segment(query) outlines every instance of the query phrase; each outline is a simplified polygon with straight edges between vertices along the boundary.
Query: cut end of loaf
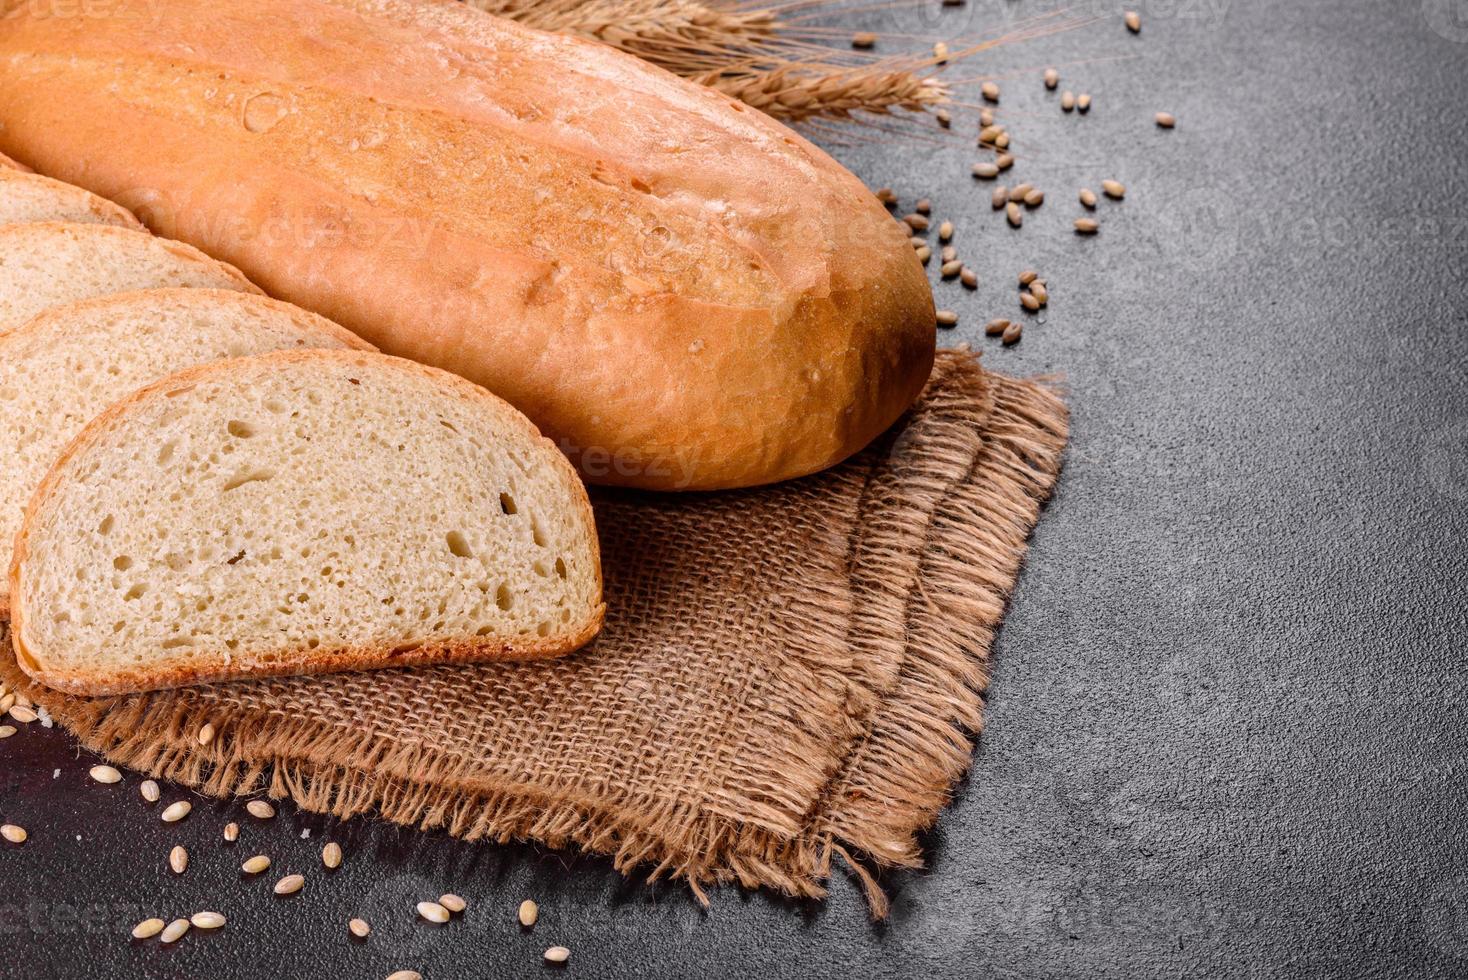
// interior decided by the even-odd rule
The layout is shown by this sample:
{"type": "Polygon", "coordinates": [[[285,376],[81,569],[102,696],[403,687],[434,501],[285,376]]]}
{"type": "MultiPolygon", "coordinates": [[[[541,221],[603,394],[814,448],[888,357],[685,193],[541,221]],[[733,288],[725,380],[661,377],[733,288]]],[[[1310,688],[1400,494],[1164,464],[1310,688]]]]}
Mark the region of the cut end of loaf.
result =
{"type": "MultiPolygon", "coordinates": [[[[205,288],[171,288],[132,291],[52,307],[0,339],[0,459],[7,461],[0,468],[0,570],[10,567],[12,545],[31,495],[71,439],[107,407],[127,395],[174,372],[215,361],[289,349],[352,348],[371,351],[372,347],[337,325],[305,310],[256,294],[205,288]]],[[[0,581],[0,605],[6,602],[9,585],[0,581]]]]}
{"type": "Polygon", "coordinates": [[[586,493],[565,458],[517,412],[487,392],[446,373],[387,356],[343,350],[272,354],[204,366],[172,376],[113,407],[85,430],[38,489],[18,538],[10,575],[14,640],[21,667],[48,686],[83,694],[119,693],[241,677],[405,665],[556,656],[586,643],[600,628],[603,611],[597,543],[586,493]]]}

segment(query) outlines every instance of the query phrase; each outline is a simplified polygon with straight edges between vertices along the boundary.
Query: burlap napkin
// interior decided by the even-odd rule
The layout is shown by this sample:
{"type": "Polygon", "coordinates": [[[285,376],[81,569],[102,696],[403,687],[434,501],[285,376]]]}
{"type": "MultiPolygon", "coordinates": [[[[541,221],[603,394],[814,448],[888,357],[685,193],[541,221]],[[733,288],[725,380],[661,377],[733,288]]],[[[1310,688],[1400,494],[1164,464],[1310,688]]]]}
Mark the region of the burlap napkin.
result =
{"type": "Polygon", "coordinates": [[[980,720],[987,651],[1040,507],[1056,479],[1066,430],[1064,405],[1044,387],[985,373],[971,354],[943,352],[927,391],[905,423],[855,460],[819,476],[760,490],[688,496],[598,492],[594,503],[603,546],[609,617],[595,645],[561,662],[395,670],[213,685],[145,695],[92,699],[64,696],[33,684],[17,669],[5,634],[0,678],[41,705],[85,745],[113,761],[217,795],[263,792],[342,817],[374,811],[389,820],[473,838],[525,838],[612,855],[618,869],[684,878],[702,898],[701,884],[731,881],[820,897],[835,854],[851,864],[880,915],[886,904],[869,867],[919,864],[914,834],[931,823],[968,763],[980,720]],[[207,720],[219,734],[205,747],[194,736],[207,720]]]}

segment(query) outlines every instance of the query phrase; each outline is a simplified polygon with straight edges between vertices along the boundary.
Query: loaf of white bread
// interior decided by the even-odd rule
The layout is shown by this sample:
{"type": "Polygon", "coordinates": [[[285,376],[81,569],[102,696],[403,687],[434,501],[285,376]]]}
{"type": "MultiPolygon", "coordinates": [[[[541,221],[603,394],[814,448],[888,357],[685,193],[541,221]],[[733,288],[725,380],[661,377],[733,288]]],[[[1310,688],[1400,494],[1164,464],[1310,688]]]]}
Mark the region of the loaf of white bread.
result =
{"type": "Polygon", "coordinates": [[[105,17],[51,17],[43,5],[8,4],[0,44],[0,149],[36,168],[133,207],[150,226],[237,266],[272,294],[322,313],[387,351],[455,372],[489,388],[523,410],[596,481],[663,489],[736,487],[800,476],[841,461],[890,425],[913,401],[929,374],[934,348],[933,300],[923,270],[892,218],[862,184],[817,147],[755,110],[601,44],[528,30],[449,0],[114,0],[105,17]]]}
{"type": "Polygon", "coordinates": [[[48,686],[85,695],[109,694],[249,676],[560,655],[588,641],[603,618],[597,541],[586,493],[566,458],[519,413],[489,392],[446,372],[364,350],[307,350],[212,362],[168,377],[112,406],[83,430],[48,473],[28,506],[9,571],[13,642],[21,669],[48,686]]]}

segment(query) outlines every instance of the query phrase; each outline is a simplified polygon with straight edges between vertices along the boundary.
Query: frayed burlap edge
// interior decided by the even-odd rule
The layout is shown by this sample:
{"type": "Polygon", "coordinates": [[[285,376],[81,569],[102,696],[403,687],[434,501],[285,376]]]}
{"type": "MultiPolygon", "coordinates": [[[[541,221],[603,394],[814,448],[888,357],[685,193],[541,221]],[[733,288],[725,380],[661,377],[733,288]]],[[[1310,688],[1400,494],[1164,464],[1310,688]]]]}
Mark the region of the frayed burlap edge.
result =
{"type": "Polygon", "coordinates": [[[32,684],[10,657],[0,658],[0,678],[41,705],[85,746],[114,762],[221,797],[261,792],[343,818],[374,812],[386,820],[474,840],[525,839],[607,855],[624,875],[648,867],[648,879],[684,879],[702,902],[706,885],[733,882],[801,897],[823,897],[833,855],[842,857],[860,878],[875,915],[886,914],[886,898],[864,860],[880,867],[914,867],[921,861],[916,834],[932,823],[967,766],[980,728],[987,653],[1039,510],[1057,478],[1066,434],[1066,411],[1058,397],[1044,386],[984,373],[967,352],[947,352],[939,368],[970,376],[970,387],[943,393],[951,404],[925,407],[925,430],[900,436],[870,477],[863,509],[897,506],[906,512],[891,520],[874,519],[853,556],[853,578],[868,578],[877,590],[854,622],[852,640],[876,659],[866,684],[854,684],[856,716],[867,723],[800,834],[792,838],[675,800],[626,807],[525,786],[489,786],[458,758],[426,759],[419,744],[383,742],[368,734],[282,714],[252,725],[221,718],[219,706],[174,699],[155,702],[147,695],[97,700],[69,697],[32,684]],[[910,551],[915,538],[924,540],[917,563],[893,561],[894,548],[910,551]],[[207,719],[220,733],[205,747],[193,736],[207,719]],[[891,618],[892,596],[901,596],[900,616],[891,618]],[[886,563],[872,576],[862,561],[886,563]]]}

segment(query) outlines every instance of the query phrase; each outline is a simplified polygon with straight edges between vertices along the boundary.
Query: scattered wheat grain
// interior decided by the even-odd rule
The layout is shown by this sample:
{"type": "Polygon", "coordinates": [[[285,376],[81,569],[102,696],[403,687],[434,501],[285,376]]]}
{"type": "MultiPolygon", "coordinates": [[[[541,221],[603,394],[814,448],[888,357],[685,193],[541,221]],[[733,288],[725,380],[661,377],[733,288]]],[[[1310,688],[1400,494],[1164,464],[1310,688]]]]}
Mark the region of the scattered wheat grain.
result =
{"type": "Polygon", "coordinates": [[[417,913],[425,920],[440,924],[448,922],[450,918],[450,913],[448,909],[437,902],[421,901],[416,904],[417,913]]]}
{"type": "Polygon", "coordinates": [[[273,888],[275,895],[289,895],[300,891],[304,885],[304,877],[299,874],[290,874],[277,881],[273,888]]]}

